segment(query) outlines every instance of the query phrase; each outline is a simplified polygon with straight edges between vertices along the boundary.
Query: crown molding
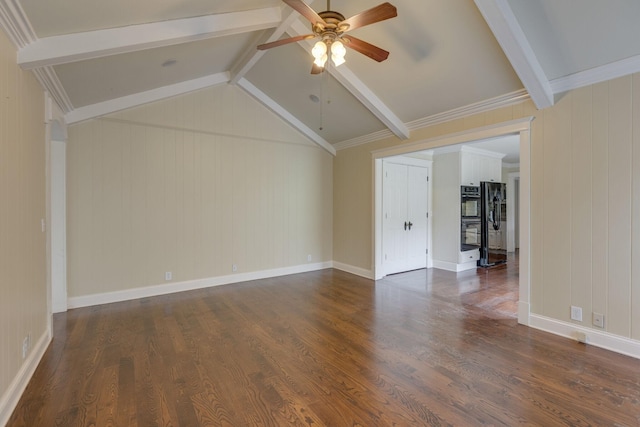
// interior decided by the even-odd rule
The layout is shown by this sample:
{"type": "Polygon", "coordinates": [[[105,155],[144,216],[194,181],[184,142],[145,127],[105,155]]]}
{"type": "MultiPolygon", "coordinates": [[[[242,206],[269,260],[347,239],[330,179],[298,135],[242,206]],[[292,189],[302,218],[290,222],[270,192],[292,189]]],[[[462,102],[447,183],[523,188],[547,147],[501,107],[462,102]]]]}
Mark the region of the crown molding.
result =
{"type": "Polygon", "coordinates": [[[636,55],[625,59],[566,76],[552,80],[550,83],[554,93],[560,93],[599,83],[632,74],[640,71],[640,55],[636,55]]]}
{"type": "MultiPolygon", "coordinates": [[[[420,129],[451,121],[457,119],[520,103],[530,99],[528,92],[524,89],[461,107],[413,121],[408,123],[407,126],[411,131],[420,129]]],[[[394,136],[390,131],[384,130],[334,144],[335,150],[341,150],[365,144],[394,136]]]]}
{"type": "Polygon", "coordinates": [[[0,0],[0,25],[18,50],[37,40],[36,34],[18,0],[0,0]]]}

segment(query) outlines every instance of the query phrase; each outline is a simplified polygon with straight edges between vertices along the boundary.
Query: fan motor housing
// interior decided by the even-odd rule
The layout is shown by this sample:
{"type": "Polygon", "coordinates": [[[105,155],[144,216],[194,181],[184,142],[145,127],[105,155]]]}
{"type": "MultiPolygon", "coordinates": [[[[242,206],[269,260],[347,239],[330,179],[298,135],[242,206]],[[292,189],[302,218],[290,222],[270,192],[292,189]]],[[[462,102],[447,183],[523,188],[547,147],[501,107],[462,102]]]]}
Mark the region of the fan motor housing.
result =
{"type": "Polygon", "coordinates": [[[348,25],[340,26],[338,25],[345,20],[344,16],[341,13],[333,11],[324,11],[317,14],[325,21],[326,25],[321,24],[317,23],[312,26],[314,33],[320,35],[328,31],[331,32],[344,32],[348,27],[348,25]]]}

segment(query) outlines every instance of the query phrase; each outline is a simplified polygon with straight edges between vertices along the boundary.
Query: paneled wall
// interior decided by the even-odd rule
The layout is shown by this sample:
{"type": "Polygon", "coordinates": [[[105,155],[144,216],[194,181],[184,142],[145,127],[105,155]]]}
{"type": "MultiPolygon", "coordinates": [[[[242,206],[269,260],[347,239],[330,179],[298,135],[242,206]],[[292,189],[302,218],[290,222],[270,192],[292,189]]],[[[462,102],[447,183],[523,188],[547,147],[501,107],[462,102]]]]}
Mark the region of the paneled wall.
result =
{"type": "Polygon", "coordinates": [[[640,340],[640,255],[640,203],[640,75],[635,75],[580,89],[566,94],[558,100],[555,107],[539,113],[532,132],[532,188],[535,192],[532,202],[532,239],[534,243],[532,305],[535,312],[556,319],[568,320],[570,305],[582,307],[585,324],[591,325],[591,312],[604,313],[606,330],[613,334],[640,340]]]}
{"type": "Polygon", "coordinates": [[[70,298],[165,284],[165,272],[172,272],[172,283],[232,275],[232,265],[237,265],[237,273],[254,272],[309,264],[308,254],[314,263],[332,260],[332,156],[311,143],[236,87],[224,85],[116,114],[70,127],[68,147],[68,290],[70,298]]]}
{"type": "Polygon", "coordinates": [[[0,425],[5,414],[7,400],[13,399],[11,386],[15,387],[20,372],[29,357],[36,342],[47,334],[46,235],[41,228],[41,219],[46,218],[44,93],[31,73],[20,70],[16,63],[16,49],[0,30],[0,273],[0,425]],[[24,360],[22,356],[23,339],[31,335],[31,349],[24,360]]]}
{"type": "MultiPolygon", "coordinates": [[[[582,326],[591,327],[591,312],[605,314],[605,332],[615,335],[640,340],[640,75],[636,74],[573,91],[558,97],[555,106],[538,112],[529,102],[453,121],[414,132],[410,141],[416,141],[528,116],[536,116],[531,128],[531,291],[532,313],[570,323],[570,305],[580,306],[584,310],[582,326]]],[[[372,269],[372,168],[371,151],[399,144],[397,140],[391,139],[339,151],[335,161],[334,260],[366,270],[372,269]]]]}

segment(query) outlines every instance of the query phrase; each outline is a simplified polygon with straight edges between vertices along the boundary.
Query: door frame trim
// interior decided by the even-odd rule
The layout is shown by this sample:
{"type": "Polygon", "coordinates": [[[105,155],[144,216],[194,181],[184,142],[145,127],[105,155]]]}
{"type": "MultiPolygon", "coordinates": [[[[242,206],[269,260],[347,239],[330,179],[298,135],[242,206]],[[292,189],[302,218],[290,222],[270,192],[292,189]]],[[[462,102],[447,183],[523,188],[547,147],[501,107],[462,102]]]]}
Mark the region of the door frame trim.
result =
{"type": "Polygon", "coordinates": [[[381,206],[382,192],[382,160],[387,157],[402,155],[452,145],[468,143],[484,139],[502,136],[520,134],[520,240],[519,281],[518,323],[526,325],[530,325],[531,249],[530,220],[530,199],[531,157],[530,153],[531,135],[531,123],[534,117],[529,116],[523,118],[436,137],[398,145],[382,149],[371,151],[373,166],[373,186],[374,190],[372,232],[373,241],[372,262],[374,279],[378,280],[383,278],[381,236],[382,212],[381,206]]]}

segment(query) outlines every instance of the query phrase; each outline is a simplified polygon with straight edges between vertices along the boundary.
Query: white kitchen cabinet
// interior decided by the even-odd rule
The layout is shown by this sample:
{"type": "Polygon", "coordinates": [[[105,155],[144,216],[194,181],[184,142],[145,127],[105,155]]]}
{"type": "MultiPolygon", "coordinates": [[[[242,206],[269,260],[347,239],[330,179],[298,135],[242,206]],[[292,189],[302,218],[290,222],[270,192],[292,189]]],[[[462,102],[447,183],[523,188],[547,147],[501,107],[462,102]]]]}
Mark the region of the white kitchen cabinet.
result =
{"type": "MultiPolygon", "coordinates": [[[[461,146],[442,150],[434,156],[433,199],[433,263],[434,267],[452,271],[460,271],[475,268],[475,263],[479,258],[479,250],[461,252],[461,223],[460,186],[479,186],[482,181],[501,182],[503,154],[482,150],[467,146],[461,146]]],[[[495,233],[490,237],[495,247],[504,238],[503,233],[495,233]]]]}
{"type": "Polygon", "coordinates": [[[460,185],[479,186],[481,181],[501,182],[502,168],[502,156],[504,155],[490,152],[485,152],[479,153],[480,150],[469,151],[469,147],[462,147],[460,153],[460,185]]]}

